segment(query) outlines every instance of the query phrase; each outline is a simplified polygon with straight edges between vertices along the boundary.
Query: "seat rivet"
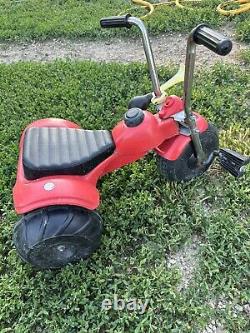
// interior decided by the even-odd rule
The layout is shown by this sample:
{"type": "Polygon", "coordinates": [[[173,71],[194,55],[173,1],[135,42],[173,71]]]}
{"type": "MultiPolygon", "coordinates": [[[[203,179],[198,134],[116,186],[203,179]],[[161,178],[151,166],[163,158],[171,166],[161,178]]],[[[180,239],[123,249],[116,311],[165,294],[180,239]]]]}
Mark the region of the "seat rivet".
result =
{"type": "Polygon", "coordinates": [[[44,190],[49,191],[53,190],[55,188],[55,184],[52,182],[47,182],[49,183],[45,183],[44,186],[44,190]]]}

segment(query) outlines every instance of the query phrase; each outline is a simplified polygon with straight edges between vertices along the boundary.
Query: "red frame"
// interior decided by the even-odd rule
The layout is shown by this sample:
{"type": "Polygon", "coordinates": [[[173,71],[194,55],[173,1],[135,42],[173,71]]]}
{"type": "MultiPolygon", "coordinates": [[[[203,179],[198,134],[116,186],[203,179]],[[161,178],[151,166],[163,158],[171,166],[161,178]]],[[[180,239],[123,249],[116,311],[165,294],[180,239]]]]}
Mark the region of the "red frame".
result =
{"type": "MultiPolygon", "coordinates": [[[[24,131],[21,137],[19,149],[19,157],[16,183],[13,189],[13,196],[16,213],[23,214],[33,210],[47,206],[56,205],[73,205],[83,207],[92,210],[97,208],[100,202],[100,197],[99,192],[96,187],[97,180],[104,175],[112,171],[141,158],[153,149],[158,154],[169,160],[176,160],[180,155],[185,147],[190,141],[190,137],[180,134],[179,125],[171,116],[174,114],[183,110],[183,102],[179,97],[171,96],[171,101],[167,100],[160,112],[154,115],[148,111],[144,111],[144,120],[138,127],[127,127],[122,120],[112,129],[112,134],[116,148],[112,155],[105,160],[87,174],[82,176],[58,175],[46,177],[31,181],[25,178],[22,164],[23,144],[25,130],[31,127],[57,127],[80,128],[77,124],[66,120],[52,118],[39,120],[30,124],[24,131]],[[45,183],[53,183],[54,187],[49,191],[44,189],[45,183]]],[[[207,121],[201,116],[197,114],[197,126],[201,133],[206,130],[208,126],[207,121]]]]}

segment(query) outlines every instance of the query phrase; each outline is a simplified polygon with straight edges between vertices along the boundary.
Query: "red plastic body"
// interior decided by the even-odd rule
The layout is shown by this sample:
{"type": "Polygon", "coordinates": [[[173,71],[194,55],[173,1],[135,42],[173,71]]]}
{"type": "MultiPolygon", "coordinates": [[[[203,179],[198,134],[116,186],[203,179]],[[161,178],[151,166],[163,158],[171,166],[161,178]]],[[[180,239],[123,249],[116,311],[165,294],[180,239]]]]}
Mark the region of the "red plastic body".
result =
{"type": "MultiPolygon", "coordinates": [[[[83,207],[92,210],[97,208],[100,202],[100,197],[99,192],[96,187],[97,180],[104,175],[112,171],[141,158],[152,150],[167,159],[174,160],[178,158],[187,144],[191,141],[190,137],[180,134],[179,124],[170,116],[175,113],[180,112],[183,108],[183,102],[179,97],[173,96],[170,104],[171,110],[169,110],[167,105],[164,106],[163,117],[159,113],[154,115],[148,111],[144,111],[145,116],[143,122],[139,125],[135,127],[127,127],[123,121],[119,122],[112,131],[113,139],[116,147],[114,153],[87,174],[82,176],[62,175],[45,177],[35,180],[30,181],[25,178],[22,164],[23,144],[25,129],[21,137],[19,149],[19,157],[16,183],[13,190],[14,205],[17,213],[22,214],[42,207],[54,205],[73,205],[83,207]],[[50,191],[45,189],[47,183],[52,183],[53,187],[50,191]]],[[[57,127],[80,128],[77,124],[65,120],[50,118],[36,121],[30,124],[27,128],[32,127],[57,127]]],[[[201,132],[205,131],[208,125],[206,120],[197,113],[197,126],[201,132]]]]}

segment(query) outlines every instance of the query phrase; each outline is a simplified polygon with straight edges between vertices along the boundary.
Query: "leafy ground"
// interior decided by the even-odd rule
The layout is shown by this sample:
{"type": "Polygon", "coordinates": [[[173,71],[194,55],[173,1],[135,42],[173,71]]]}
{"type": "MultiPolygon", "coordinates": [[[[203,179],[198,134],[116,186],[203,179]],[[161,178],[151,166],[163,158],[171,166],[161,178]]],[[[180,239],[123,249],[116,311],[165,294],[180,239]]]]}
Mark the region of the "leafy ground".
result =
{"type": "Polygon", "coordinates": [[[241,61],[242,59],[246,65],[249,65],[250,63],[250,50],[249,48],[245,50],[243,50],[240,54],[241,61]]]}
{"type": "MultiPolygon", "coordinates": [[[[224,328],[224,332],[249,332],[247,313],[243,311],[249,301],[248,277],[249,271],[249,230],[246,225],[249,215],[249,171],[240,181],[236,181],[216,164],[202,177],[187,184],[168,184],[158,175],[154,154],[150,154],[146,158],[106,176],[100,183],[103,201],[99,210],[103,217],[105,229],[101,247],[91,259],[55,272],[39,272],[20,261],[11,241],[13,226],[17,218],[12,207],[11,188],[14,184],[18,150],[17,146],[20,134],[26,125],[35,119],[54,116],[66,118],[77,122],[86,129],[111,128],[123,116],[128,100],[135,94],[149,92],[150,86],[146,68],[141,65],[96,64],[89,62],[68,62],[46,64],[26,63],[0,66],[0,179],[1,183],[0,266],[0,333],[11,332],[71,333],[76,332],[169,332],[178,333],[200,332],[210,323],[217,320],[224,328]],[[190,243],[195,238],[200,240],[196,258],[198,264],[187,288],[179,290],[183,278],[177,266],[168,266],[168,258],[182,250],[184,243],[190,243]],[[114,293],[123,298],[150,298],[149,309],[142,316],[136,312],[120,311],[101,312],[101,303],[105,297],[112,298],[114,293]]],[[[227,145],[249,154],[249,120],[247,96],[248,73],[238,67],[218,64],[208,71],[203,71],[198,75],[194,92],[194,107],[217,124],[221,131],[220,137],[223,145],[227,145]]],[[[173,69],[160,69],[161,78],[166,79],[174,73],[173,69]]],[[[180,87],[171,93],[180,93],[180,87]]]]}
{"type": "MultiPolygon", "coordinates": [[[[129,7],[130,1],[126,0],[101,0],[90,1],[84,0],[20,0],[16,1],[8,0],[0,0],[0,40],[4,41],[9,40],[18,40],[43,39],[63,37],[74,38],[79,37],[92,38],[108,38],[112,35],[125,35],[123,30],[101,31],[99,24],[100,18],[104,16],[117,15],[123,10],[125,10],[129,7]]],[[[250,41],[250,17],[248,13],[228,18],[217,13],[216,7],[222,0],[202,0],[202,2],[193,5],[194,10],[180,9],[173,7],[166,6],[157,8],[154,14],[146,21],[150,29],[151,33],[156,34],[173,31],[188,31],[196,25],[202,22],[207,22],[215,27],[230,22],[236,26],[237,37],[241,40],[250,41]]],[[[143,14],[143,12],[137,10],[131,12],[134,14],[143,14]]],[[[159,1],[151,1],[153,4],[159,1]]]]}

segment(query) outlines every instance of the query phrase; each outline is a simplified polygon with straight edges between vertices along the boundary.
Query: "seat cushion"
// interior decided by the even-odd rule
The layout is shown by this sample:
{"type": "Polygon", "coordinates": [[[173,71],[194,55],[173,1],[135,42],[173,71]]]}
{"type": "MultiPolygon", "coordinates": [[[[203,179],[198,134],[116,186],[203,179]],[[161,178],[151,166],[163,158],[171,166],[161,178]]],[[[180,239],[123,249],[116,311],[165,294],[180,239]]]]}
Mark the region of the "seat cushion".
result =
{"type": "Polygon", "coordinates": [[[115,146],[110,132],[106,130],[87,130],[70,128],[54,127],[32,127],[26,130],[24,139],[23,162],[25,177],[30,180],[52,175],[82,175],[87,173],[113,153],[115,146]]]}

